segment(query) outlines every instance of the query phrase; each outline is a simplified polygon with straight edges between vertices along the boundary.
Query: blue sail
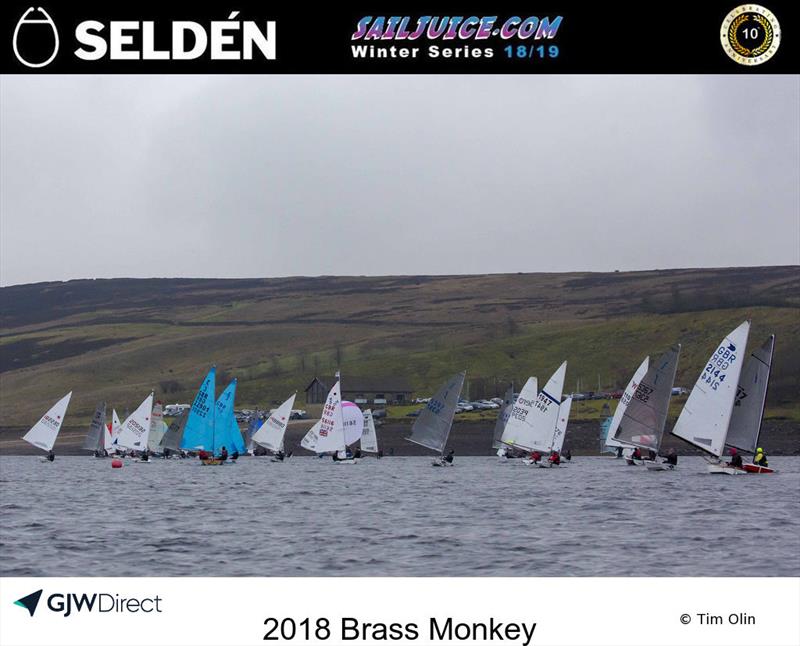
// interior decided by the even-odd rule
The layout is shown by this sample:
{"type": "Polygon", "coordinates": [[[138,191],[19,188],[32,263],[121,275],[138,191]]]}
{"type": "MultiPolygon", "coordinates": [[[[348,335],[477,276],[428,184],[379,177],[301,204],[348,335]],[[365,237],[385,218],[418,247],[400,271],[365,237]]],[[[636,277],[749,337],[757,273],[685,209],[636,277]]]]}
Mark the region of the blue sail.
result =
{"type": "Polygon", "coordinates": [[[213,366],[204,380],[194,400],[188,415],[180,448],[187,450],[194,450],[203,449],[211,452],[213,441],[215,416],[214,412],[216,367],[213,366]]]}
{"type": "Polygon", "coordinates": [[[616,453],[616,448],[607,446],[608,433],[610,429],[613,417],[607,416],[601,420],[600,429],[600,453],[616,453]]]}
{"type": "Polygon", "coordinates": [[[223,446],[227,449],[228,453],[238,452],[241,454],[245,452],[245,447],[242,436],[235,418],[234,406],[237,381],[235,378],[226,388],[219,398],[216,403],[214,443],[214,454],[218,454],[223,446]]]}

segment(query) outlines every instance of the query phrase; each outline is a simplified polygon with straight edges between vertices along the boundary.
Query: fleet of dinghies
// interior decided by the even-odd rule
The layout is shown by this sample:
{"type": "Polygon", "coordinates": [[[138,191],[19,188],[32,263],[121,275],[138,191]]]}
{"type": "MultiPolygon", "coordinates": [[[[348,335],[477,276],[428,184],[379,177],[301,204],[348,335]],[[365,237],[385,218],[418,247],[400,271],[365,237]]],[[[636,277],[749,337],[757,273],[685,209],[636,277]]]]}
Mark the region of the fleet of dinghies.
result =
{"type": "MultiPolygon", "coordinates": [[[[121,424],[114,408],[108,423],[106,402],[98,403],[82,447],[97,457],[131,455],[138,462],[148,462],[150,454],[171,457],[197,455],[203,465],[234,464],[240,455],[266,453],[275,462],[283,462],[293,454],[285,449],[285,436],[296,397],[295,392],[260,422],[251,423],[246,447],[234,413],[237,382],[234,378],[216,399],[216,366],[212,366],[202,383],[187,414],[177,417],[169,427],[164,423],[162,406],[151,392],[121,424]]],[[[719,343],[701,372],[671,433],[702,450],[707,456],[709,474],[773,473],[763,462],[746,464],[740,458],[723,461],[726,448],[756,456],[774,349],[774,334],[748,356],[744,355],[751,324],[746,320],[719,343]]],[[[678,461],[674,449],[658,462],[682,345],[676,344],[655,361],[645,356],[622,393],[613,416],[609,412],[601,427],[601,451],[611,452],[631,466],[645,466],[652,471],[675,470],[678,461]]],[[[561,459],[573,397],[561,399],[568,365],[565,360],[539,391],[537,377],[530,377],[517,395],[512,383],[506,392],[492,433],[492,448],[503,461],[545,468],[565,466],[561,459]]],[[[354,403],[342,399],[340,374],[326,398],[321,417],[303,437],[300,446],[322,457],[331,456],[335,464],[356,464],[365,453],[382,457],[372,410],[362,410],[354,403]]],[[[433,466],[446,467],[454,464],[454,451],[446,449],[467,373],[461,372],[448,379],[428,401],[412,425],[408,441],[434,452],[433,466]]],[[[48,454],[41,459],[53,462],[53,449],[71,398],[71,392],[61,398],[22,438],[48,454]]]]}

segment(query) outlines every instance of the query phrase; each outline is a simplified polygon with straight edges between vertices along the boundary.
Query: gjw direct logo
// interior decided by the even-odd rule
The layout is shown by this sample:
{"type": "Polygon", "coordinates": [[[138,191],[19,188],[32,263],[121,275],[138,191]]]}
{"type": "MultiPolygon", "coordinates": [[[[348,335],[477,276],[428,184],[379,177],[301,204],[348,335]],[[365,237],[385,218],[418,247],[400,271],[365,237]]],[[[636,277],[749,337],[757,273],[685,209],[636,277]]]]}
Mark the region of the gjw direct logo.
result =
{"type": "MultiPolygon", "coordinates": [[[[49,611],[61,614],[66,617],[83,612],[112,613],[163,613],[162,604],[163,599],[159,596],[138,598],[134,597],[122,597],[118,594],[104,593],[81,594],[73,593],[57,593],[49,594],[46,599],[46,606],[49,611]]],[[[15,605],[25,608],[33,618],[44,592],[40,589],[13,602],[15,605]]]]}
{"type": "Polygon", "coordinates": [[[44,68],[54,61],[61,50],[69,48],[70,55],[82,61],[191,61],[201,59],[215,61],[229,61],[276,60],[276,21],[239,20],[240,11],[231,11],[224,20],[212,20],[206,24],[189,20],[162,22],[142,20],[82,20],[77,25],[71,41],[69,34],[60,35],[59,30],[50,14],[43,7],[29,7],[19,19],[14,30],[12,48],[18,62],[29,68],[44,68]]]}

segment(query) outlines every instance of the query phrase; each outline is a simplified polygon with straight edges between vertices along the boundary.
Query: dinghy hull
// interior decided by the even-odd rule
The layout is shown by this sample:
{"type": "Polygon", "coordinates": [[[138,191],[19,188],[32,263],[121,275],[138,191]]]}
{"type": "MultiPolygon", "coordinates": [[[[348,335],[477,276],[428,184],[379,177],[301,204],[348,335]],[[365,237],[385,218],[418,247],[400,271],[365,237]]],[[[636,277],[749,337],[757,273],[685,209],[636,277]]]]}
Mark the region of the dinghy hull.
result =
{"type": "Polygon", "coordinates": [[[771,474],[775,472],[774,470],[768,467],[763,467],[753,464],[744,464],[743,467],[745,472],[755,474],[771,474]]]}
{"type": "Polygon", "coordinates": [[[672,471],[676,469],[675,465],[668,464],[664,463],[655,463],[647,465],[647,470],[652,471],[672,471]]]}
{"type": "Polygon", "coordinates": [[[737,468],[724,463],[714,464],[712,463],[707,465],[707,470],[709,474],[742,475],[748,473],[743,469],[737,468]]]}

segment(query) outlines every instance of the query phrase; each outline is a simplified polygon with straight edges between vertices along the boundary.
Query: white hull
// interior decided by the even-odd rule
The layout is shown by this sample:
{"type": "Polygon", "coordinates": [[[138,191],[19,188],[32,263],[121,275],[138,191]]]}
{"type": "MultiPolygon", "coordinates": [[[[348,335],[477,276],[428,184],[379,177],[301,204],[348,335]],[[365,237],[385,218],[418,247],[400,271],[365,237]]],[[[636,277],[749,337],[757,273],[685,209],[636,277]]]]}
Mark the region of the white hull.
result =
{"type": "Polygon", "coordinates": [[[747,473],[745,470],[730,466],[724,463],[715,464],[710,462],[707,466],[707,472],[710,474],[740,475],[746,475],[747,473]]]}
{"type": "Polygon", "coordinates": [[[437,460],[432,463],[432,466],[437,467],[450,467],[454,466],[454,463],[450,462],[440,461],[442,460],[437,460]]]}
{"type": "Polygon", "coordinates": [[[533,461],[532,459],[528,458],[522,458],[522,463],[527,466],[533,466],[540,465],[542,461],[533,461]]]}
{"type": "Polygon", "coordinates": [[[665,463],[652,463],[647,465],[647,470],[652,471],[671,471],[677,468],[673,465],[665,463]]]}
{"type": "Polygon", "coordinates": [[[334,461],[334,464],[342,465],[347,464],[357,464],[358,460],[354,458],[349,458],[347,459],[341,459],[334,461]]]}

